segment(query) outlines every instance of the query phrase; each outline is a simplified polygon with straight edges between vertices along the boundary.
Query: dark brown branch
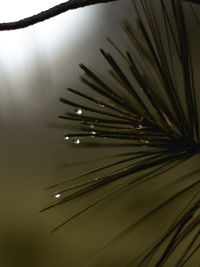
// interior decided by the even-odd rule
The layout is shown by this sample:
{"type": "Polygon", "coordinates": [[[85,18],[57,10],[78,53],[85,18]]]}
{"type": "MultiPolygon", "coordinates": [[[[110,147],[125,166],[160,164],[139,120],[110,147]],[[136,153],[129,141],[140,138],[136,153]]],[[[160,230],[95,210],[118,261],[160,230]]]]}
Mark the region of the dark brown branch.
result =
{"type": "Polygon", "coordinates": [[[106,3],[116,1],[118,0],[69,0],[68,2],[62,3],[47,10],[27,18],[18,21],[5,23],[0,23],[0,31],[3,31],[21,29],[30,26],[48,19],[56,16],[69,10],[71,10],[79,8],[102,3],[106,3]]]}
{"type": "MultiPolygon", "coordinates": [[[[25,18],[18,21],[4,23],[0,23],[0,31],[4,31],[20,29],[25,28],[56,16],[67,11],[96,4],[105,3],[117,1],[118,0],[69,0],[68,2],[62,3],[47,10],[39,13],[30,17],[25,18]]],[[[185,1],[200,4],[200,0],[183,0],[185,1]]]]}
{"type": "Polygon", "coordinates": [[[194,3],[199,4],[200,4],[200,0],[183,0],[185,1],[194,3]]]}

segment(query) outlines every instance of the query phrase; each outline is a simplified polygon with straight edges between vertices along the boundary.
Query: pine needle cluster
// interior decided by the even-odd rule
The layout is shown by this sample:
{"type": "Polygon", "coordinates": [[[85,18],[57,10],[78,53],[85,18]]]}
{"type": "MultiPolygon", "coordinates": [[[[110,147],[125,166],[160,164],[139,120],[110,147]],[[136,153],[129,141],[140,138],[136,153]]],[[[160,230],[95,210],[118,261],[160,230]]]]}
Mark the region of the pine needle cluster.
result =
{"type": "MultiPolygon", "coordinates": [[[[65,221],[60,227],[90,209],[116,195],[120,192],[125,192],[130,187],[135,186],[139,183],[143,183],[160,175],[160,183],[162,183],[162,174],[198,155],[200,151],[199,86],[196,79],[197,71],[194,67],[193,60],[194,54],[191,48],[184,7],[190,5],[179,0],[161,0],[156,2],[156,8],[160,11],[161,17],[156,13],[153,1],[142,0],[133,2],[135,17],[135,24],[131,25],[128,21],[124,21],[123,26],[132,46],[132,51],[122,52],[114,42],[108,38],[110,44],[123,62],[122,66],[111,54],[101,49],[102,55],[110,66],[109,72],[110,80],[101,79],[97,74],[83,64],[79,65],[84,72],[82,82],[90,89],[91,93],[85,93],[84,90],[68,89],[72,94],[80,97],[80,101],[74,102],[65,98],[60,98],[61,103],[74,108],[74,112],[69,112],[59,117],[65,120],[74,122],[74,132],[65,134],[64,139],[76,144],[95,145],[99,144],[105,147],[111,145],[118,147],[129,147],[128,152],[115,154],[106,157],[112,159],[112,163],[105,164],[50,187],[54,190],[61,186],[63,188],[55,193],[56,200],[43,210],[57,206],[114,183],[120,180],[123,181],[118,187],[94,201],[90,205],[79,211],[65,221]],[[126,64],[128,68],[121,67],[126,64]],[[69,181],[72,185],[68,186],[69,181]]],[[[136,223],[141,222],[184,194],[191,192],[190,200],[177,216],[174,221],[155,243],[138,258],[131,261],[129,266],[162,266],[167,263],[172,254],[178,249],[189,235],[191,236],[174,266],[183,266],[188,263],[200,247],[200,176],[183,188],[158,205],[136,223]]],[[[198,20],[193,7],[191,7],[194,19],[198,20]]],[[[102,159],[98,156],[95,160],[102,159]]]]}

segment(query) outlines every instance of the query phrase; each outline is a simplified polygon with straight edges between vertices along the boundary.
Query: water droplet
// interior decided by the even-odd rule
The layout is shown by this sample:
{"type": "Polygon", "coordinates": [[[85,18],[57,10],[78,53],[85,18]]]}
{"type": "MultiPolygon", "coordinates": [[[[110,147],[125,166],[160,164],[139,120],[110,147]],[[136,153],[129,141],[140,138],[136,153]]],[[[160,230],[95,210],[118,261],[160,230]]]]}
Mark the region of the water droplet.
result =
{"type": "Polygon", "coordinates": [[[83,111],[81,108],[76,107],[74,110],[75,114],[80,115],[82,115],[83,111]]]}
{"type": "Polygon", "coordinates": [[[146,140],[143,139],[139,140],[140,143],[145,144],[149,144],[150,143],[149,140],[146,140]]]}
{"type": "Polygon", "coordinates": [[[94,128],[94,125],[92,125],[88,126],[92,129],[94,128]]]}
{"type": "Polygon", "coordinates": [[[137,126],[136,125],[136,129],[140,130],[141,129],[144,127],[140,124],[137,126]]]}
{"type": "Polygon", "coordinates": [[[61,194],[57,193],[59,194],[55,194],[54,197],[54,198],[59,199],[61,196],[61,194]]]}
{"type": "Polygon", "coordinates": [[[92,131],[91,134],[95,135],[97,133],[94,131],[92,131]]]}
{"type": "Polygon", "coordinates": [[[100,105],[101,107],[105,107],[105,105],[101,103],[100,105]]]}
{"type": "Polygon", "coordinates": [[[148,144],[151,142],[148,140],[140,140],[140,143],[145,144],[143,146],[144,148],[148,148],[148,144]]]}
{"type": "Polygon", "coordinates": [[[75,139],[74,137],[73,143],[78,145],[79,144],[81,143],[80,138],[76,137],[75,139]]]}

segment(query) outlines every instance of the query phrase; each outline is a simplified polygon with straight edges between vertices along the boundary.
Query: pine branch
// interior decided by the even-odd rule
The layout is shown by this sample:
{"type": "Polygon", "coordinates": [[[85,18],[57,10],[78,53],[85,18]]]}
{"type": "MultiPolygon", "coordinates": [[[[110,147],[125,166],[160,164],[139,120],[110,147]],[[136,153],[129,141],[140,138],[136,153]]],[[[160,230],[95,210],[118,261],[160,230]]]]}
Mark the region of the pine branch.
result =
{"type": "Polygon", "coordinates": [[[69,0],[68,2],[62,3],[51,8],[47,10],[41,12],[35,15],[22,19],[18,21],[4,23],[0,23],[0,31],[4,31],[20,29],[28,27],[33,25],[51,18],[56,16],[67,11],[79,8],[97,4],[112,2],[118,0],[69,0]]]}
{"type": "MultiPolygon", "coordinates": [[[[53,231],[74,220],[89,210],[95,208],[101,203],[115,197],[117,201],[121,194],[130,193],[129,189],[137,191],[137,186],[144,185],[141,195],[145,194],[143,201],[146,201],[145,193],[150,190],[149,181],[158,185],[158,197],[150,210],[141,217],[118,236],[109,242],[121,242],[121,238],[128,234],[138,226],[157,213],[162,212],[163,208],[182,200],[179,209],[170,225],[153,240],[148,248],[146,246],[140,257],[134,254],[127,266],[150,266],[159,267],[173,259],[178,260],[177,267],[183,266],[191,260],[200,247],[200,181],[199,170],[185,177],[179,177],[175,174],[164,178],[163,174],[198,155],[200,151],[200,126],[199,108],[197,94],[198,89],[194,59],[190,37],[187,27],[186,11],[182,4],[182,0],[162,0],[158,1],[144,0],[133,0],[135,20],[134,27],[126,20],[123,25],[132,45],[132,50],[123,52],[112,40],[108,39],[113,48],[127,66],[127,68],[110,54],[102,49],[100,50],[109,67],[108,72],[111,80],[102,78],[94,71],[82,64],[80,66],[84,73],[81,79],[88,89],[88,93],[75,89],[68,88],[69,92],[76,96],[75,102],[62,97],[60,101],[68,107],[65,113],[58,117],[70,122],[71,126],[64,135],[65,140],[75,146],[80,145],[87,156],[87,148],[116,148],[116,155],[99,156],[86,161],[83,157],[82,163],[86,169],[77,175],[69,177],[49,187],[52,192],[53,201],[41,210],[46,211],[50,209],[78,199],[81,201],[84,196],[90,196],[89,203],[84,207],[76,211],[57,227],[53,231]],[[177,258],[177,252],[182,249],[181,255],[177,258]],[[183,198],[188,197],[187,203],[183,198]],[[155,9],[160,12],[159,17],[155,9]],[[167,187],[164,185],[167,179],[167,187]]],[[[78,162],[70,163],[74,167],[78,162]]],[[[132,194],[133,200],[136,200],[135,194],[132,194]]],[[[151,192],[155,195],[156,189],[151,192]]],[[[95,155],[99,153],[95,150],[95,155]]],[[[199,55],[195,53],[195,57],[199,55]]]]}

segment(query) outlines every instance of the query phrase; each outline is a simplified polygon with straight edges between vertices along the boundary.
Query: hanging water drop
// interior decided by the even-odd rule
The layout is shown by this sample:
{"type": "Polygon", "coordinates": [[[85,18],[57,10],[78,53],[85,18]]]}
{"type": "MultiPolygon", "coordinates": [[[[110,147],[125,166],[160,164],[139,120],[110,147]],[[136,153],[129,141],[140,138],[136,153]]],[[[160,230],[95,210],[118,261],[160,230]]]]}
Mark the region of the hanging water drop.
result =
{"type": "Polygon", "coordinates": [[[140,139],[139,142],[140,143],[145,144],[149,144],[150,143],[149,140],[140,139]]]}
{"type": "Polygon", "coordinates": [[[71,138],[69,136],[65,136],[64,138],[65,140],[69,140],[71,138]]]}
{"type": "Polygon", "coordinates": [[[82,115],[83,111],[81,108],[77,107],[74,109],[75,114],[78,115],[82,115]]]}
{"type": "Polygon", "coordinates": [[[73,143],[78,145],[79,144],[81,143],[80,138],[76,137],[75,139],[74,137],[73,143]]]}
{"type": "Polygon", "coordinates": [[[142,140],[139,142],[143,143],[143,147],[146,148],[148,148],[148,144],[151,142],[148,140],[142,140]]]}
{"type": "Polygon", "coordinates": [[[141,129],[144,127],[140,124],[137,126],[136,125],[136,129],[140,130],[141,129]]]}
{"type": "Polygon", "coordinates": [[[57,193],[59,194],[55,194],[54,197],[54,198],[59,199],[61,196],[61,194],[57,193]]]}
{"type": "Polygon", "coordinates": [[[91,139],[92,137],[93,139],[96,134],[96,132],[94,131],[89,132],[91,133],[91,139]]]}

